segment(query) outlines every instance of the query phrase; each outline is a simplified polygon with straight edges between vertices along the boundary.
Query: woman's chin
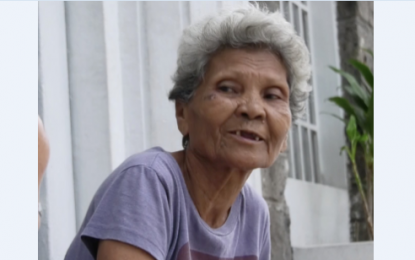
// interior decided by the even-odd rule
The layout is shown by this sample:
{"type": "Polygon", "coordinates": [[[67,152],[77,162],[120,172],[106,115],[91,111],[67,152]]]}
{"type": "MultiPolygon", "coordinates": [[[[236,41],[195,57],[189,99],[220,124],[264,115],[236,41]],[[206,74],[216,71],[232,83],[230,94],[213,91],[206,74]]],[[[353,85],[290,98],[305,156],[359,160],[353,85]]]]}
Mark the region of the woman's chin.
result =
{"type": "Polygon", "coordinates": [[[246,156],[233,158],[229,158],[228,162],[235,168],[246,171],[250,171],[259,168],[267,168],[269,167],[269,163],[265,160],[264,161],[264,157],[256,156],[252,155],[254,156],[246,156]]]}

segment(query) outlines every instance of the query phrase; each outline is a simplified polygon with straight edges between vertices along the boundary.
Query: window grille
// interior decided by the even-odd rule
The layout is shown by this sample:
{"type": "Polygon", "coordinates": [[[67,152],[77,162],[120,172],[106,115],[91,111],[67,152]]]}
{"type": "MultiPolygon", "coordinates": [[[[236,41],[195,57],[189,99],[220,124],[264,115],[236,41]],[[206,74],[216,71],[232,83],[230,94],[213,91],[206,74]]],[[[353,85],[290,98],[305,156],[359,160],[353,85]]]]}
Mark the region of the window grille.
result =
{"type": "MultiPolygon", "coordinates": [[[[290,162],[289,177],[310,182],[319,182],[320,171],[318,141],[319,136],[318,129],[318,121],[316,113],[317,109],[316,105],[316,95],[314,87],[306,104],[306,110],[303,117],[294,122],[289,134],[289,160],[290,162]]],[[[311,53],[311,39],[309,24],[309,9],[306,1],[275,1],[269,2],[261,1],[257,3],[261,6],[265,6],[271,11],[279,11],[283,14],[284,18],[292,24],[297,32],[304,40],[311,53]]],[[[313,86],[312,78],[308,83],[313,86]]]]}

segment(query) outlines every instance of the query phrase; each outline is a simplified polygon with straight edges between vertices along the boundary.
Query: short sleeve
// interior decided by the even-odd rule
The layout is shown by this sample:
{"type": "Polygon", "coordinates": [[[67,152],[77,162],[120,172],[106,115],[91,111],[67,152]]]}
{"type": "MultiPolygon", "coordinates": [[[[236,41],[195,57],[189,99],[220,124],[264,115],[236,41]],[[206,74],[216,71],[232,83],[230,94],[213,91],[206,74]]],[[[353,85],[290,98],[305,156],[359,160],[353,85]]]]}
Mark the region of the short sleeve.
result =
{"type": "Polygon", "coordinates": [[[95,208],[93,213],[89,220],[86,224],[81,234],[82,240],[95,259],[97,254],[98,246],[100,240],[114,240],[126,243],[146,251],[158,260],[165,259],[167,254],[169,237],[171,228],[170,223],[172,223],[166,185],[160,179],[155,171],[143,166],[134,166],[120,172],[102,192],[101,198],[95,202],[95,208]]]}

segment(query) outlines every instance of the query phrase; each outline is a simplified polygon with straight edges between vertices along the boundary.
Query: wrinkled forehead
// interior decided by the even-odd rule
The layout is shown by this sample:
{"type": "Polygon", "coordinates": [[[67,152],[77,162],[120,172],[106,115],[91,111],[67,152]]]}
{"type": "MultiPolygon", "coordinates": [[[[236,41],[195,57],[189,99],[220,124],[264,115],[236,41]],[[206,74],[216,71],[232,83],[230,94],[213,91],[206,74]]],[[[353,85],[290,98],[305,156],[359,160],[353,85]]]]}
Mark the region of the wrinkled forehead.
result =
{"type": "Polygon", "coordinates": [[[269,78],[269,81],[273,81],[279,85],[283,84],[288,86],[288,73],[285,65],[281,58],[269,49],[264,49],[244,48],[238,49],[226,48],[215,53],[210,59],[205,69],[204,78],[207,78],[218,75],[232,75],[239,78],[243,78],[249,72],[265,75],[269,78]]]}

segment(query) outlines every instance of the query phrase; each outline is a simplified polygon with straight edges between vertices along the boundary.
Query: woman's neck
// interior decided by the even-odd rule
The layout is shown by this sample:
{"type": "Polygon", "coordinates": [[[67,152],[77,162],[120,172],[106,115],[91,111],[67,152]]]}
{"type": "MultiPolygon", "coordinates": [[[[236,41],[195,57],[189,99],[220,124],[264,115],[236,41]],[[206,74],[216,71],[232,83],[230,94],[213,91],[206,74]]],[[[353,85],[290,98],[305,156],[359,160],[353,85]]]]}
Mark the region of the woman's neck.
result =
{"type": "Polygon", "coordinates": [[[238,196],[251,172],[248,172],[235,169],[231,169],[224,167],[219,167],[216,163],[209,161],[202,157],[188,150],[171,153],[178,163],[182,171],[185,182],[190,195],[198,211],[200,216],[211,228],[218,228],[224,224],[230,212],[231,207],[238,196]]]}

